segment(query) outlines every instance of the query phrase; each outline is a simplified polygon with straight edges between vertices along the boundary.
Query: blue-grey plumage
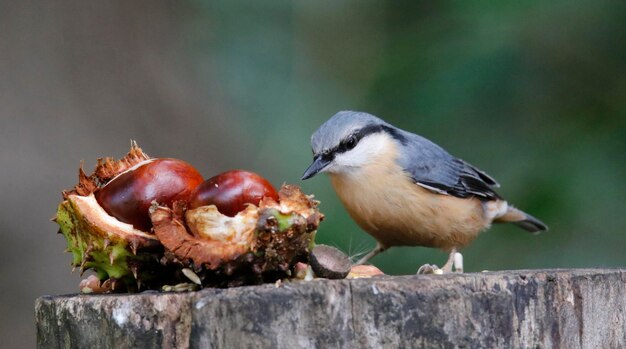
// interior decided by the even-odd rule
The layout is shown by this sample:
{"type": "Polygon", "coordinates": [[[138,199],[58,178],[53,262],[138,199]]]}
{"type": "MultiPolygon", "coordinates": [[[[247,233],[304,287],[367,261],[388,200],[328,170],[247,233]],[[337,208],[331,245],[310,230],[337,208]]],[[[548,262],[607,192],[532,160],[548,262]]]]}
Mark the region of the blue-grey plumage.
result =
{"type": "Polygon", "coordinates": [[[367,258],[391,246],[415,245],[441,248],[449,252],[466,245],[493,222],[512,222],[531,232],[547,230],[547,226],[535,218],[509,205],[493,189],[499,186],[492,177],[466,162],[451,155],[444,149],[424,137],[399,129],[377,117],[363,112],[343,111],[336,114],[318,128],[311,138],[314,160],[304,174],[303,179],[309,178],[320,172],[327,172],[338,195],[349,213],[359,226],[377,239],[379,246],[367,258]]]}

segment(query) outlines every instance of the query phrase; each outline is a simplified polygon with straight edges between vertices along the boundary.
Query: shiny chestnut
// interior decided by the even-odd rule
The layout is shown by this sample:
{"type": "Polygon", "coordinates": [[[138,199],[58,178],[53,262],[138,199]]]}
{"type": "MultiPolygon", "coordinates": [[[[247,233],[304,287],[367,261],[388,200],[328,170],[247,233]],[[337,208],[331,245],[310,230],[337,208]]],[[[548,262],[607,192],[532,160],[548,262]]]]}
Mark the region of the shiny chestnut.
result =
{"type": "Polygon", "coordinates": [[[112,216],[123,222],[131,224],[136,228],[143,231],[149,231],[152,225],[150,219],[148,210],[152,202],[155,201],[162,205],[171,206],[172,202],[179,200],[188,201],[193,190],[203,181],[201,174],[192,166],[184,161],[168,158],[159,158],[145,161],[118,175],[101,188],[95,192],[96,199],[103,209],[112,216]]]}
{"type": "Polygon", "coordinates": [[[211,205],[215,205],[220,213],[232,217],[246,208],[246,204],[251,204],[258,205],[263,197],[271,197],[278,202],[278,195],[276,189],[266,179],[255,173],[241,170],[232,170],[220,174],[209,179],[198,186],[192,193],[190,199],[190,208],[194,209],[201,206],[211,205]]]}

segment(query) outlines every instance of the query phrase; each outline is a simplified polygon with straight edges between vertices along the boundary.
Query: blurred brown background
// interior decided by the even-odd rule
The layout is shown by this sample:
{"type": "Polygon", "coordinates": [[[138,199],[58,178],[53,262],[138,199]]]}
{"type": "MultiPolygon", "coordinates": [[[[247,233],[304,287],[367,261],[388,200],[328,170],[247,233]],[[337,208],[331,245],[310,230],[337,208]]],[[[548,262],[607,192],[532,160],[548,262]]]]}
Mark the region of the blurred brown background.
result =
{"type": "MultiPolygon", "coordinates": [[[[0,212],[1,294],[0,345],[9,348],[34,347],[33,301],[38,295],[76,292],[79,275],[71,272],[63,238],[50,221],[61,198],[60,190],[73,186],[81,159],[90,170],[99,156],[124,156],[133,138],[152,156],[178,157],[195,165],[207,178],[229,168],[244,168],[261,173],[278,186],[284,181],[296,183],[310,160],[309,135],[337,110],[354,109],[375,113],[398,126],[422,134],[499,179],[503,196],[550,224],[551,232],[534,237],[512,227],[496,226],[464,251],[467,270],[563,267],[613,267],[626,265],[626,156],[626,2],[592,0],[512,3],[479,3],[438,1],[257,2],[149,1],[65,2],[0,1],[0,212]]],[[[318,241],[335,245],[355,255],[375,244],[350,221],[324,176],[300,184],[319,198],[327,218],[320,229],[318,241]]],[[[413,273],[423,262],[443,263],[444,253],[422,248],[395,248],[372,261],[390,274],[413,273]]]]}

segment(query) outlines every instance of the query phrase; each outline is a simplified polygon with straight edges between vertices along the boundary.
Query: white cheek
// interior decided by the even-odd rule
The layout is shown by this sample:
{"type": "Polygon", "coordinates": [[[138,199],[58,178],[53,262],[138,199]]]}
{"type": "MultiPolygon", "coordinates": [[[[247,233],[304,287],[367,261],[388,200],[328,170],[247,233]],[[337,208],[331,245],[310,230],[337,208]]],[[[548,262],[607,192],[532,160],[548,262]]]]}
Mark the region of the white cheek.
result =
{"type": "Polygon", "coordinates": [[[392,146],[390,137],[384,133],[376,133],[366,137],[361,140],[354,149],[336,155],[334,161],[325,170],[329,172],[335,172],[337,173],[362,167],[371,162],[381,155],[387,153],[392,146]]]}

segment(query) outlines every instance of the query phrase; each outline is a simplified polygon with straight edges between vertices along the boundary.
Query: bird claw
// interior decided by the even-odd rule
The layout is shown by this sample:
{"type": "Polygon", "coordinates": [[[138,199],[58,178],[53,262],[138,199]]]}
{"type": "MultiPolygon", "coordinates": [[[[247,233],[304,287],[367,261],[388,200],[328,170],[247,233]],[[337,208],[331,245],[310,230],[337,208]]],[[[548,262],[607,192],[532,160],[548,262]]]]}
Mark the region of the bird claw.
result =
{"type": "Polygon", "coordinates": [[[439,275],[443,274],[443,270],[441,269],[436,265],[425,264],[420,267],[417,272],[418,275],[432,274],[439,275]]]}

